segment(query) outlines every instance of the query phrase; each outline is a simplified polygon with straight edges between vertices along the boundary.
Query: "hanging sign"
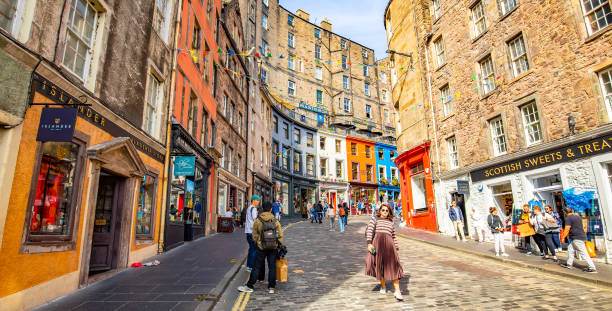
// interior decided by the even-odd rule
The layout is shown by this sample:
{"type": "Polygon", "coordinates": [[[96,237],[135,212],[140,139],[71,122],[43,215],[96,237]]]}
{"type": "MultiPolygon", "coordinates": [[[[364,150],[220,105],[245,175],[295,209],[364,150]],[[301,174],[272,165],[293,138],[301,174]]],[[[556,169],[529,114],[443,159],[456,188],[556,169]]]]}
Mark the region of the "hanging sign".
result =
{"type": "Polygon", "coordinates": [[[36,141],[43,141],[71,142],[73,137],[77,111],[75,108],[43,108],[41,116],[36,141]]]}
{"type": "Polygon", "coordinates": [[[317,116],[317,121],[323,123],[325,122],[325,118],[323,114],[318,113],[317,116]]]}
{"type": "Polygon", "coordinates": [[[460,194],[468,195],[469,193],[469,181],[457,180],[457,193],[460,194]]]}
{"type": "Polygon", "coordinates": [[[194,176],[195,166],[195,156],[177,156],[174,160],[174,176],[194,176]]]}

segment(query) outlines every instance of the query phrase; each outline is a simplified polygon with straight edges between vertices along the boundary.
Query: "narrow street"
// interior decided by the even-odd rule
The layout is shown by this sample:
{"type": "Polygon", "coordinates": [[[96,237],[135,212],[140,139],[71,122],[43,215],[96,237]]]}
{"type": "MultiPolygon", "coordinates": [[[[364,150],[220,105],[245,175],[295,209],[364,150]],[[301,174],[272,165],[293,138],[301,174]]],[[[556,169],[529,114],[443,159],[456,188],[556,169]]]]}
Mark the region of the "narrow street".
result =
{"type": "MultiPolygon", "coordinates": [[[[276,294],[268,294],[266,284],[258,282],[252,294],[241,294],[235,288],[247,281],[247,273],[243,268],[229,286],[214,309],[216,310],[422,310],[607,310],[612,303],[612,293],[610,289],[500,262],[437,247],[405,238],[399,236],[400,255],[406,277],[400,283],[405,301],[397,302],[389,290],[386,295],[380,294],[378,282],[364,274],[364,260],[365,252],[364,231],[368,216],[351,217],[346,232],[342,233],[328,231],[328,223],[318,224],[303,222],[294,224],[286,230],[285,244],[288,248],[289,279],[287,283],[277,283],[276,294]],[[301,269],[304,273],[295,273],[301,269]]],[[[392,284],[388,281],[387,288],[392,289],[392,284]]]]}

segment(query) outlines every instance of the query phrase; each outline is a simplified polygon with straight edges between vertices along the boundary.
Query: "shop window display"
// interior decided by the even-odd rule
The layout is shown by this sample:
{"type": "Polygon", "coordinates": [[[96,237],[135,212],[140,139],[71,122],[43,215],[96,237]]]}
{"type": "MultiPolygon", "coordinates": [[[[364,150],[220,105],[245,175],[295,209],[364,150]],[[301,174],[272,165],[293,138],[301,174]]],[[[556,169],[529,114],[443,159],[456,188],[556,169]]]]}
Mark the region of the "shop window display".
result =
{"type": "Polygon", "coordinates": [[[171,204],[169,212],[170,214],[170,221],[177,222],[182,222],[184,218],[184,213],[185,207],[184,203],[185,191],[185,176],[179,176],[172,179],[171,204]]]}
{"type": "Polygon", "coordinates": [[[141,182],[138,196],[136,216],[136,230],[135,228],[136,238],[151,238],[151,232],[153,215],[155,187],[155,178],[146,174],[142,179],[141,182]]]}
{"type": "Polygon", "coordinates": [[[46,142],[42,144],[42,152],[38,177],[36,181],[35,195],[32,207],[32,214],[30,222],[30,235],[69,235],[69,223],[75,202],[73,197],[74,191],[76,168],[79,149],[79,145],[68,142],[46,142]]]}

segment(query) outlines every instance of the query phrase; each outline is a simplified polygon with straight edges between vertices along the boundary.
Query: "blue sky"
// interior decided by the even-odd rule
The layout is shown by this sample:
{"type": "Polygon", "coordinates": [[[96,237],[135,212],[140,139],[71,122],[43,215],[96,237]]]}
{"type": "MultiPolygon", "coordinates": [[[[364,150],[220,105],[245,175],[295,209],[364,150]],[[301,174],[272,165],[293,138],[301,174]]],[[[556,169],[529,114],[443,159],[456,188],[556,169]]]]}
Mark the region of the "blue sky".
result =
{"type": "Polygon", "coordinates": [[[318,25],[323,18],[327,17],[332,24],[332,31],[375,50],[376,59],[380,59],[386,56],[386,36],[383,21],[383,16],[388,0],[279,0],[280,4],[294,14],[299,7],[310,14],[310,22],[318,25]]]}

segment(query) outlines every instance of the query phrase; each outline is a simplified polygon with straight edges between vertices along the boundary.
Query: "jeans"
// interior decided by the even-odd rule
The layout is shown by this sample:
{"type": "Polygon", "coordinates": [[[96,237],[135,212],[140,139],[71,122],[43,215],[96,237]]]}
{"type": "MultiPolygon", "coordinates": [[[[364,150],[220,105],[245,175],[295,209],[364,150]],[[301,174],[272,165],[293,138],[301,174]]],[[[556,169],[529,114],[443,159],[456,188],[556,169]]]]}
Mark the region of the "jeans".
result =
{"type": "Polygon", "coordinates": [[[317,212],[317,218],[319,223],[322,223],[323,213],[324,212],[317,212]]]}
{"type": "Polygon", "coordinates": [[[344,232],[345,227],[344,222],[344,216],[339,216],[338,218],[339,224],[339,228],[340,232],[344,232]]]}
{"type": "Polygon", "coordinates": [[[542,234],[536,233],[533,237],[540,251],[540,256],[544,256],[546,247],[545,240],[545,236],[542,234]]]}
{"type": "Polygon", "coordinates": [[[330,230],[334,230],[334,223],[335,217],[330,215],[328,216],[329,222],[330,230]]]}
{"type": "Polygon", "coordinates": [[[577,250],[580,255],[584,258],[588,265],[591,269],[595,270],[596,268],[591,258],[586,249],[585,243],[586,242],[582,240],[578,240],[574,239],[575,240],[571,240],[568,246],[568,256],[567,263],[565,263],[569,266],[572,266],[575,254],[575,249],[577,250]]]}
{"type": "Polygon", "coordinates": [[[463,229],[463,222],[461,221],[452,221],[453,225],[456,231],[455,237],[458,239],[459,239],[459,234],[461,237],[461,239],[465,240],[465,237],[463,229]]]}
{"type": "Polygon", "coordinates": [[[545,235],[545,246],[544,251],[545,255],[548,255],[548,252],[549,250],[552,256],[556,256],[555,250],[555,246],[553,240],[553,235],[557,233],[549,232],[547,232],[545,235]]]}
{"type": "Polygon", "coordinates": [[[553,241],[555,248],[556,249],[560,249],[562,245],[561,244],[560,237],[560,233],[556,232],[554,233],[553,234],[553,241]]]}
{"type": "Polygon", "coordinates": [[[247,260],[247,267],[253,269],[254,267],[255,260],[256,254],[258,248],[255,242],[254,241],[251,233],[247,233],[246,236],[247,241],[249,245],[248,255],[247,260]]]}
{"type": "Polygon", "coordinates": [[[500,249],[502,253],[505,253],[504,242],[504,234],[500,232],[496,233],[493,233],[495,245],[495,250],[496,254],[500,253],[500,249]]]}
{"type": "Polygon", "coordinates": [[[347,215],[343,216],[344,227],[345,226],[348,224],[348,215],[347,215]]]}
{"type": "Polygon", "coordinates": [[[246,286],[252,289],[262,271],[259,270],[265,269],[264,263],[267,259],[268,267],[268,288],[275,288],[276,282],[276,260],[277,250],[260,250],[257,246],[256,253],[255,262],[255,266],[252,270],[249,279],[246,286]]]}

